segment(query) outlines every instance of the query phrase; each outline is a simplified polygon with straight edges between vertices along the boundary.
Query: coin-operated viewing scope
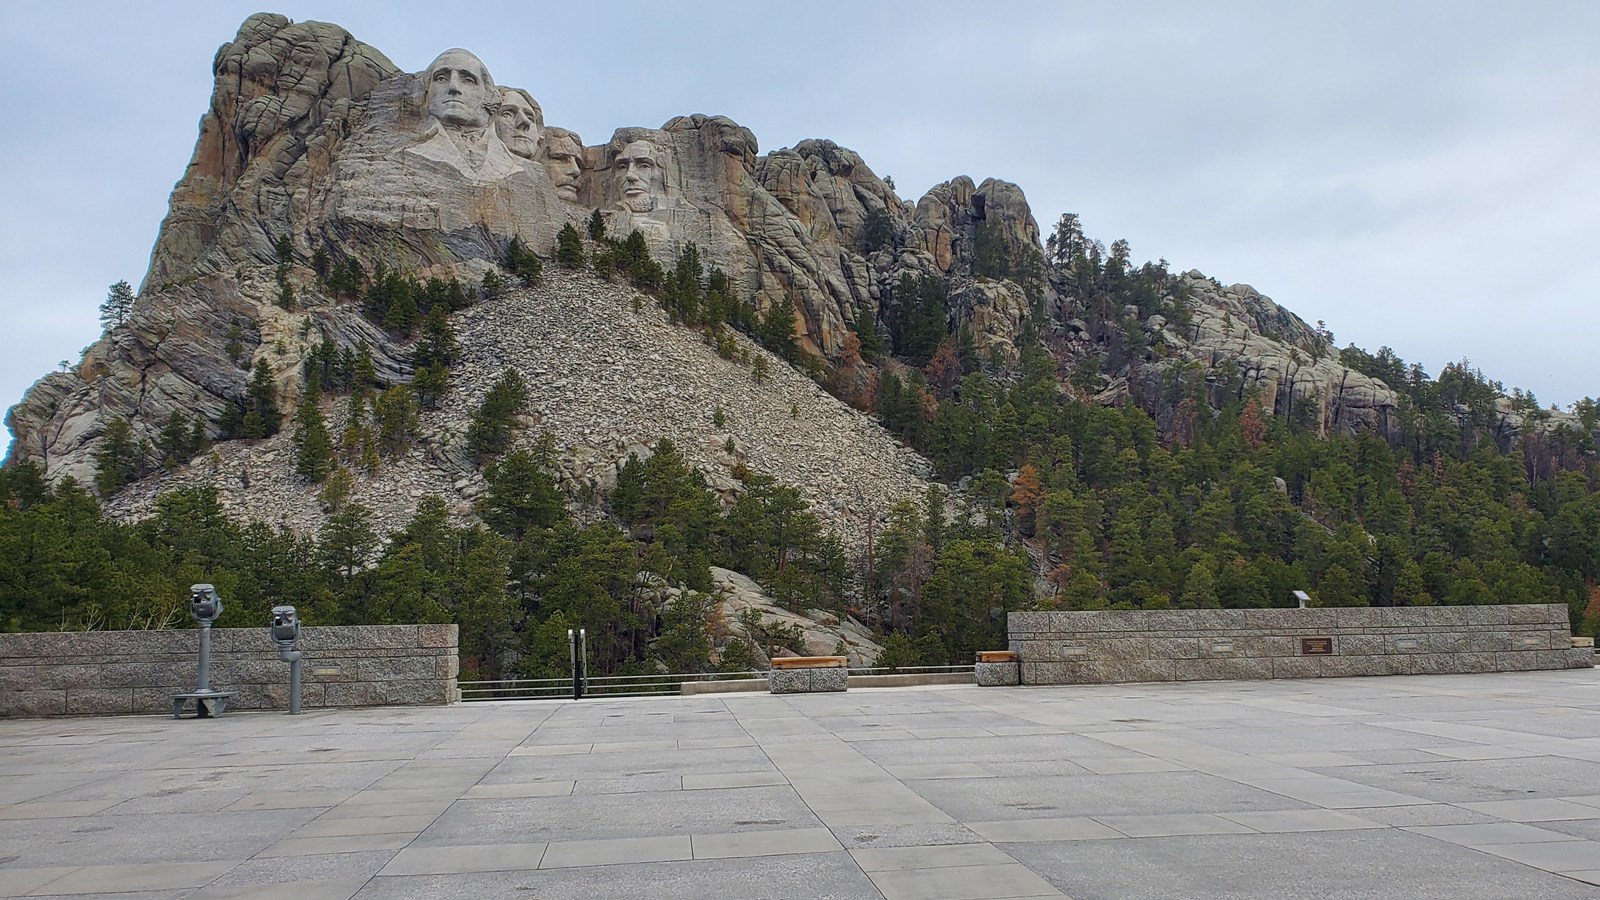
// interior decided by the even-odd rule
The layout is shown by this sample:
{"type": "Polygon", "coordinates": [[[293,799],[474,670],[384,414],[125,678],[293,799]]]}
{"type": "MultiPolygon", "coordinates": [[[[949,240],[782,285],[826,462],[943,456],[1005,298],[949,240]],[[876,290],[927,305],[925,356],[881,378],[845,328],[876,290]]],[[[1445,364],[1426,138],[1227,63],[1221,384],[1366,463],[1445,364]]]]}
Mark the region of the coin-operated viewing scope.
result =
{"type": "Polygon", "coordinates": [[[198,626],[199,654],[197,669],[197,687],[192,691],[172,695],[175,718],[180,717],[187,702],[194,701],[198,718],[211,718],[221,714],[227,702],[236,692],[214,690],[211,686],[211,632],[214,622],[223,614],[223,601],[213,585],[207,582],[191,585],[189,601],[191,614],[198,626]]]}
{"type": "Polygon", "coordinates": [[[272,607],[269,635],[278,648],[280,659],[290,664],[290,681],[288,703],[290,714],[300,714],[301,708],[302,654],[295,648],[301,636],[301,627],[295,607],[286,605],[272,607]]]}
{"type": "Polygon", "coordinates": [[[270,631],[272,640],[282,648],[293,648],[300,638],[300,624],[295,607],[285,605],[273,607],[270,631]]]}
{"type": "Polygon", "coordinates": [[[211,584],[202,583],[192,585],[190,599],[191,614],[197,623],[208,625],[220,617],[223,611],[223,604],[222,599],[211,584]]]}

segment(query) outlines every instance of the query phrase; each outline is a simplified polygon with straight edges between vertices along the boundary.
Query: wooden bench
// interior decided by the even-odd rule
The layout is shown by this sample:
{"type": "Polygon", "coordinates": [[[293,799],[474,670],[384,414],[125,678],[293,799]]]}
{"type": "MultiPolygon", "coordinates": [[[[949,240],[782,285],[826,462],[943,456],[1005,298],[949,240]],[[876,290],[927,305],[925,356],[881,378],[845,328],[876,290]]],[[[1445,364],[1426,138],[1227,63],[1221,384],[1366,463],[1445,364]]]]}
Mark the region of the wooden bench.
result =
{"type": "Polygon", "coordinates": [[[776,657],[771,660],[771,669],[777,669],[848,668],[848,658],[841,656],[798,656],[794,657],[776,657]]]}
{"type": "Polygon", "coordinates": [[[980,686],[1013,686],[1020,683],[1020,656],[1016,651],[1008,650],[999,651],[977,651],[975,656],[974,671],[974,681],[980,686]]]}
{"type": "Polygon", "coordinates": [[[1595,645],[1595,639],[1591,637],[1572,637],[1571,639],[1573,648],[1584,648],[1593,649],[1595,645]]]}
{"type": "Polygon", "coordinates": [[[771,667],[768,675],[769,691],[773,694],[846,691],[848,683],[848,658],[841,656],[815,656],[811,657],[776,657],[771,660],[771,667]]]}

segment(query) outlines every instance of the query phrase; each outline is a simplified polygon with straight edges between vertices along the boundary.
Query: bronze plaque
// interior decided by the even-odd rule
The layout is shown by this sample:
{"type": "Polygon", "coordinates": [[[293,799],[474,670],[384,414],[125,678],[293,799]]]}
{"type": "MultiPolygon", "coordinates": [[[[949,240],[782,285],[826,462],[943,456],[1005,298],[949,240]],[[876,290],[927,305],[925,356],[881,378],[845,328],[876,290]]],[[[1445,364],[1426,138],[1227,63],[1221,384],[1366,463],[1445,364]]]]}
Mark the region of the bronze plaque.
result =
{"type": "Polygon", "coordinates": [[[1301,637],[1300,641],[1301,655],[1331,655],[1333,651],[1333,642],[1331,637],[1301,637]]]}

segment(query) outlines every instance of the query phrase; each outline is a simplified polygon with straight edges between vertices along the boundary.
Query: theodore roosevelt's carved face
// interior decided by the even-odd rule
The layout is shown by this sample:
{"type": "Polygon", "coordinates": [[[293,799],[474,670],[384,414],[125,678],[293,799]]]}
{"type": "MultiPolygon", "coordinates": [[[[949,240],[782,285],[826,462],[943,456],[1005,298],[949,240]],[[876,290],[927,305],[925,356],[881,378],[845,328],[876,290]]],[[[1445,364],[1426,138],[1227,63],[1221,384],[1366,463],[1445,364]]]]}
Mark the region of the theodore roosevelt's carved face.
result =
{"type": "Polygon", "coordinates": [[[461,129],[482,128],[488,124],[491,105],[499,100],[486,67],[473,53],[458,48],[443,52],[426,70],[428,113],[446,126],[461,129]]]}
{"type": "Polygon", "coordinates": [[[579,182],[582,170],[582,144],[577,135],[564,129],[551,128],[546,131],[540,146],[540,154],[558,197],[569,202],[577,202],[579,182]]]}
{"type": "Polygon", "coordinates": [[[502,88],[499,94],[499,105],[495,113],[495,125],[500,139],[514,155],[532,160],[535,156],[543,125],[542,111],[536,102],[525,92],[518,89],[502,88]]]}
{"type": "Polygon", "coordinates": [[[653,144],[639,139],[625,145],[614,161],[614,168],[620,183],[623,205],[635,212],[648,212],[656,206],[656,201],[664,192],[664,173],[659,152],[653,144]]]}

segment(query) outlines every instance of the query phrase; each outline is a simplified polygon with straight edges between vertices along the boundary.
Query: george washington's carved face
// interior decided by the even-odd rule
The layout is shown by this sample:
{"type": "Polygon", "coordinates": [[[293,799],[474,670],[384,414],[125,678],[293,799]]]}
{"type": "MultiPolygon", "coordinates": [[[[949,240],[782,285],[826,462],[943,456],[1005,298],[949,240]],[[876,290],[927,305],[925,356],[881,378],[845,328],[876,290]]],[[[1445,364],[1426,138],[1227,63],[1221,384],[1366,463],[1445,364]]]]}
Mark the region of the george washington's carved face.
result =
{"type": "Polygon", "coordinates": [[[451,49],[441,54],[430,66],[426,74],[428,112],[446,126],[457,128],[481,128],[489,124],[489,107],[499,99],[486,67],[473,53],[459,49],[451,49]]]}

